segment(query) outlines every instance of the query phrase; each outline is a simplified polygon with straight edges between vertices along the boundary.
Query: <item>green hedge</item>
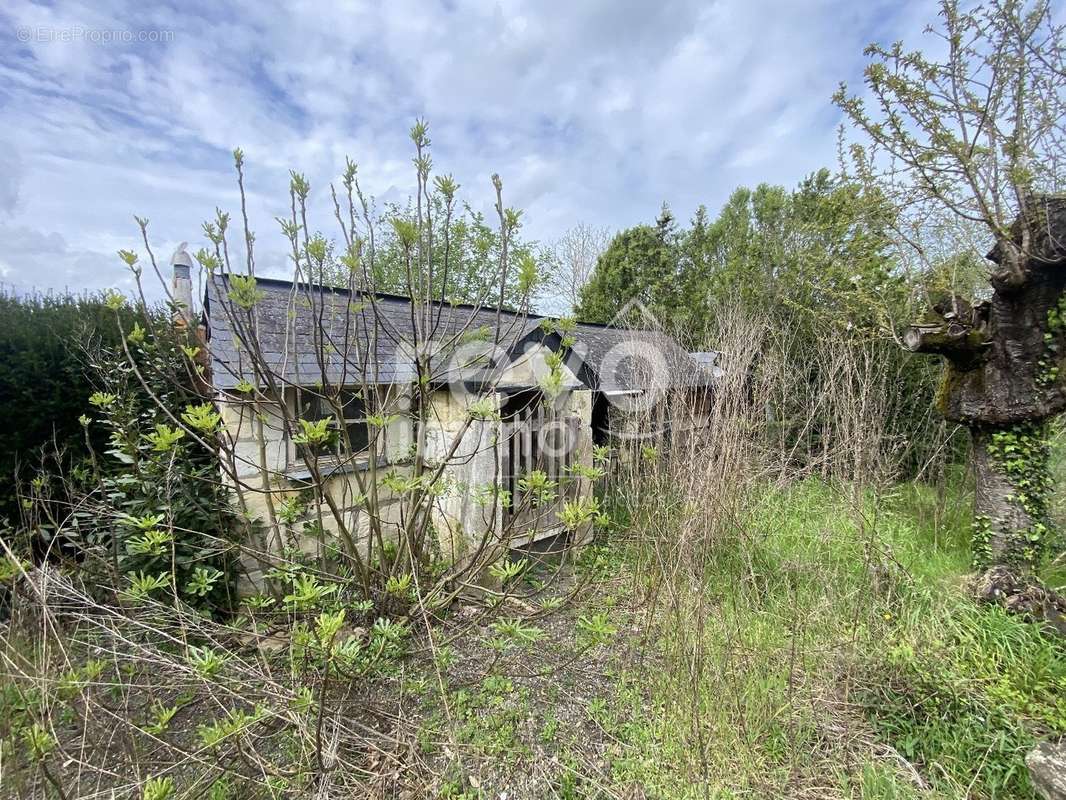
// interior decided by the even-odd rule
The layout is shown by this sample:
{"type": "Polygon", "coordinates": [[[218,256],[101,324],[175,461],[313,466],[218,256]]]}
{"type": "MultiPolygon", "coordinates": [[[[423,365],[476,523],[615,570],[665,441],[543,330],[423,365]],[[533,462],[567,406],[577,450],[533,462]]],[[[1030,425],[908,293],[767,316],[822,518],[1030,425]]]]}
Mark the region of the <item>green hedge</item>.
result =
{"type": "Polygon", "coordinates": [[[105,346],[120,346],[120,335],[116,322],[116,312],[106,306],[103,294],[18,294],[0,287],[0,420],[0,516],[13,524],[18,521],[18,508],[15,497],[16,472],[22,465],[33,464],[41,447],[51,442],[70,448],[70,456],[77,458],[85,453],[82,430],[78,418],[90,410],[87,398],[94,388],[85,348],[94,341],[105,346]]]}

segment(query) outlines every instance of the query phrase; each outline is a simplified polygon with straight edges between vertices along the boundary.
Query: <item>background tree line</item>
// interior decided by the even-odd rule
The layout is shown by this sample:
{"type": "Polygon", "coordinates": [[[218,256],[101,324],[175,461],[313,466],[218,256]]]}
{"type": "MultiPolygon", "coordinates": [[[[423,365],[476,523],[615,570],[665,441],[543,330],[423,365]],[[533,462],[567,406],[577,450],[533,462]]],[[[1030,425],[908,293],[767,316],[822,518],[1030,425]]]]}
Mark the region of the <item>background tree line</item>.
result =
{"type": "Polygon", "coordinates": [[[811,463],[827,448],[828,420],[799,426],[810,404],[819,402],[810,393],[826,379],[818,372],[827,361],[814,357],[820,348],[861,347],[885,374],[893,375],[890,437],[897,445],[904,474],[915,474],[945,452],[943,436],[947,428],[930,414],[940,367],[903,352],[896,332],[950,277],[974,280],[978,270],[967,262],[961,271],[958,259],[916,271],[899,256],[893,235],[897,220],[893,205],[879,191],[824,168],[801,181],[794,189],[768,184],[736,188],[715,219],[700,205],[687,226],[681,226],[665,203],[655,222],[622,230],[610,241],[580,293],[575,312],[580,320],[609,323],[626,303],[636,299],[691,350],[716,350],[724,335],[719,317],[725,309],[760,321],[775,340],[775,352],[785,354],[784,377],[792,388],[765,410],[770,424],[800,462],[811,463]]]}

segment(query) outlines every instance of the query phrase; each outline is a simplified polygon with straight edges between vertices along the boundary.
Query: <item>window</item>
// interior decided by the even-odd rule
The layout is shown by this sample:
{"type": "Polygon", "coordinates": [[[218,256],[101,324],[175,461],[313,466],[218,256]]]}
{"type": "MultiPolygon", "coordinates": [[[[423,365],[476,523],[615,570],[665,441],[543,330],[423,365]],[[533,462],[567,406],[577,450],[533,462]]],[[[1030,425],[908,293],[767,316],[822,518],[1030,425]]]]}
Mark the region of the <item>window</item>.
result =
{"type": "Polygon", "coordinates": [[[314,447],[307,445],[297,445],[296,453],[299,458],[306,454],[316,457],[329,457],[344,458],[363,451],[369,447],[369,430],[366,418],[366,407],[364,401],[355,390],[342,389],[335,404],[326,398],[308,391],[297,391],[298,417],[310,421],[331,420],[330,426],[336,433],[332,446],[314,447]],[[343,418],[337,416],[336,404],[340,406],[343,418]]]}

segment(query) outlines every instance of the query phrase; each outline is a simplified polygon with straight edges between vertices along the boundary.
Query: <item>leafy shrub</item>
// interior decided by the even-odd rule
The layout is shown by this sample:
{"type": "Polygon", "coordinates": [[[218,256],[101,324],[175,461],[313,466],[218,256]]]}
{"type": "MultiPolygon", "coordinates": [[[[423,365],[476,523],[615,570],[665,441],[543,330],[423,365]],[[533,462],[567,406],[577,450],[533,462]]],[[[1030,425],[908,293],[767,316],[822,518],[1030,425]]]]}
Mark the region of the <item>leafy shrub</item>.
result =
{"type": "Polygon", "coordinates": [[[22,515],[24,528],[45,541],[56,540],[79,557],[81,572],[91,580],[94,569],[107,569],[110,574],[100,585],[126,587],[134,600],[168,593],[210,611],[232,606],[234,531],[236,523],[220,473],[214,438],[220,420],[205,396],[194,347],[169,324],[169,315],[151,310],[122,329],[123,310],[111,308],[112,324],[127,334],[127,343],[120,348],[93,341],[85,349],[90,390],[81,399],[90,413],[81,413],[78,422],[85,430],[85,455],[55,458],[30,481],[22,515]],[[181,417],[195,436],[175,422],[181,417]]]}

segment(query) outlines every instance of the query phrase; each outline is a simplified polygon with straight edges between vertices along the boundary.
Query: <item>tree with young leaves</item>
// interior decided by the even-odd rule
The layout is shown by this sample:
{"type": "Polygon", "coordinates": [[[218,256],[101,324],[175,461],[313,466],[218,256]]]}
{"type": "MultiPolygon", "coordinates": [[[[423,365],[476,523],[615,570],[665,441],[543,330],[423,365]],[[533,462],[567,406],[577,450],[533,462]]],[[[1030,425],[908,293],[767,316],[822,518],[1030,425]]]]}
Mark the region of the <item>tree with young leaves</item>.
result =
{"type": "Polygon", "coordinates": [[[944,356],[947,366],[937,405],[948,419],[966,425],[972,434],[977,479],[974,554],[978,566],[1003,565],[1027,570],[1038,564],[1051,538],[1047,516],[1046,420],[1066,409],[1066,388],[1061,363],[1066,353],[1066,198],[1054,196],[1062,187],[1066,134],[1066,51],[1048,1],[999,0],[970,9],[955,0],[943,0],[938,24],[926,30],[934,37],[936,56],[904,49],[903,44],[869,46],[865,96],[853,95],[842,85],[834,99],[869,143],[850,147],[858,175],[882,191],[900,209],[900,234],[920,258],[927,255],[921,235],[907,235],[945,217],[967,230],[979,227],[994,244],[988,255],[991,297],[976,302],[953,293],[935,300],[929,320],[906,329],[903,340],[910,350],[944,356]]]}
{"type": "MultiPolygon", "coordinates": [[[[466,205],[449,208],[448,196],[437,186],[425,197],[423,217],[427,250],[432,248],[434,260],[449,265],[449,270],[436,270],[432,275],[433,286],[427,288],[431,296],[452,303],[480,304],[497,302],[499,264],[502,242],[498,229],[490,225],[484,214],[466,205]]],[[[404,254],[405,248],[395,226],[383,223],[371,277],[373,289],[382,292],[405,295],[409,290],[404,254]]],[[[509,260],[516,264],[545,261],[538,245],[521,237],[519,219],[510,234],[508,242],[509,260]]],[[[505,280],[503,306],[517,310],[525,298],[520,283],[520,273],[517,269],[509,272],[505,280]]],[[[409,201],[406,205],[391,204],[386,207],[381,221],[400,220],[412,224],[417,217],[417,211],[409,201]]]]}

